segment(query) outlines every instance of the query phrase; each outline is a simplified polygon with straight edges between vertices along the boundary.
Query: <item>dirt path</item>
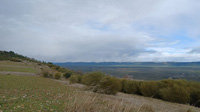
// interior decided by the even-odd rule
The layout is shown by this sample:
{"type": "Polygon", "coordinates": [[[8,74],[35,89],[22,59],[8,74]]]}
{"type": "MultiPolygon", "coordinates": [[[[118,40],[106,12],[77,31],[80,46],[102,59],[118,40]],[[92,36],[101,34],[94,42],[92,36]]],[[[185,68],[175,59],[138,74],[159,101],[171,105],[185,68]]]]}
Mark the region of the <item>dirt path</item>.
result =
{"type": "Polygon", "coordinates": [[[35,73],[31,73],[21,72],[16,72],[4,71],[0,71],[0,74],[4,74],[9,75],[7,74],[14,75],[29,75],[36,76],[36,74],[35,73]]]}
{"type": "Polygon", "coordinates": [[[15,65],[0,65],[0,67],[9,67],[22,68],[34,68],[30,66],[25,66],[15,65]]]}
{"type": "Polygon", "coordinates": [[[200,108],[194,107],[189,105],[183,104],[173,103],[157,99],[146,97],[135,95],[126,94],[122,93],[118,93],[117,96],[119,98],[120,98],[125,101],[130,102],[134,105],[134,106],[139,107],[143,105],[150,106],[157,112],[187,112],[188,109],[191,109],[192,111],[193,112],[200,112],[200,108]]]}

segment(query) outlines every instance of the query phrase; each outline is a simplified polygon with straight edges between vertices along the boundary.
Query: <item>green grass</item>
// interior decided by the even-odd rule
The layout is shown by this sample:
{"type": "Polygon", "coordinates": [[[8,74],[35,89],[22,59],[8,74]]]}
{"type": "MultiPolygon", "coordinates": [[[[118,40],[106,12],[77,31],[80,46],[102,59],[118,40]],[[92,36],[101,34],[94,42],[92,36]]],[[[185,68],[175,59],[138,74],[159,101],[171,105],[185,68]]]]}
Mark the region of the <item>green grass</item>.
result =
{"type": "Polygon", "coordinates": [[[66,95],[71,92],[71,89],[65,86],[64,85],[49,79],[41,78],[43,77],[29,76],[9,75],[0,75],[0,111],[3,110],[3,112],[12,111],[24,112],[27,111],[64,111],[65,107],[65,101],[67,101],[67,99],[66,95]]]}
{"type": "MultiPolygon", "coordinates": [[[[64,112],[62,111],[71,112],[93,112],[97,111],[102,112],[113,112],[117,111],[124,112],[136,112],[137,109],[134,107],[129,107],[132,105],[129,103],[125,103],[118,98],[111,98],[112,96],[101,95],[94,93],[90,92],[86,92],[67,86],[63,84],[50,79],[34,76],[7,75],[0,75],[0,111],[7,112],[12,112],[10,111],[19,112],[51,112],[49,111],[58,112],[64,112]]],[[[143,112],[145,111],[141,111],[139,112],[143,112]]]]}
{"type": "Polygon", "coordinates": [[[185,105],[181,105],[163,102],[164,101],[159,101],[155,99],[142,97],[140,96],[136,96],[125,94],[120,93],[120,94],[116,96],[99,94],[88,91],[84,91],[64,84],[51,79],[37,76],[12,75],[0,75],[0,112],[52,112],[50,111],[57,112],[97,112],[95,111],[102,112],[153,112],[157,111],[166,110],[172,112],[184,112],[189,108],[196,110],[200,110],[199,109],[185,105]],[[178,111],[182,109],[185,111],[178,111]]]}
{"type": "Polygon", "coordinates": [[[33,73],[37,73],[37,70],[35,68],[27,67],[12,67],[0,66],[0,71],[4,71],[15,72],[20,72],[33,73]]]}
{"type": "Polygon", "coordinates": [[[0,65],[6,65],[19,66],[23,66],[27,67],[28,66],[33,66],[31,65],[27,63],[27,64],[23,62],[19,62],[5,61],[0,61],[0,65]]]}
{"type": "Polygon", "coordinates": [[[34,63],[22,62],[18,62],[4,61],[0,61],[0,71],[16,72],[20,72],[31,73],[38,73],[39,70],[38,69],[34,63]]]}

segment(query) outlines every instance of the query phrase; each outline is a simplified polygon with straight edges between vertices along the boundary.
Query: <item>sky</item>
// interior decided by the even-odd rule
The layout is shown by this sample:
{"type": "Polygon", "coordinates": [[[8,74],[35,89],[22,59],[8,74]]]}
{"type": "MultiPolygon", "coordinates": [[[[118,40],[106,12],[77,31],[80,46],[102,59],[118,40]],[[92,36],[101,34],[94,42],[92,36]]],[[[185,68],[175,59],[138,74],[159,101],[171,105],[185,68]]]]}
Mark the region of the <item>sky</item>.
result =
{"type": "Polygon", "coordinates": [[[187,62],[200,61],[200,0],[119,0],[0,0],[0,50],[12,51],[41,61],[54,62],[168,62],[187,62]]]}

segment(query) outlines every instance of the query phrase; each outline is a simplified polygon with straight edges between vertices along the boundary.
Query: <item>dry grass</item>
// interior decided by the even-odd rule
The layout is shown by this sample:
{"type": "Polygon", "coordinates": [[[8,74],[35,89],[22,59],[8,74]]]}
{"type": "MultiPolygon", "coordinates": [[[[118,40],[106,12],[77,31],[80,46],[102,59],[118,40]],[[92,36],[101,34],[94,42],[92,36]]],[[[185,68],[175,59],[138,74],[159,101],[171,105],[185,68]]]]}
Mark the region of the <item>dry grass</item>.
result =
{"type": "Polygon", "coordinates": [[[9,75],[0,75],[0,112],[14,111],[19,112],[34,112],[39,111],[44,112],[51,111],[64,112],[62,111],[71,112],[154,112],[152,111],[148,111],[148,107],[143,107],[139,111],[139,107],[136,107],[131,103],[124,100],[115,96],[110,95],[106,95],[95,93],[89,91],[85,91],[72,87],[67,86],[53,80],[40,77],[32,76],[9,75]]]}
{"type": "Polygon", "coordinates": [[[59,81],[66,84],[68,86],[80,88],[71,94],[69,94],[69,100],[66,104],[66,112],[200,112],[200,108],[197,108],[192,106],[181,104],[173,103],[160,100],[152,98],[135,95],[131,95],[123,93],[119,93],[115,96],[111,95],[106,95],[102,94],[94,93],[90,91],[85,91],[83,90],[88,90],[87,87],[81,86],[81,84],[70,84],[63,80],[64,81],[59,81]]]}
{"type": "Polygon", "coordinates": [[[109,95],[105,95],[91,92],[87,91],[74,91],[74,93],[73,93],[68,96],[69,98],[69,99],[66,103],[66,109],[65,107],[66,112],[154,112],[154,110],[152,106],[150,105],[146,105],[146,104],[141,106],[140,108],[136,107],[131,103],[116,97],[116,96],[109,95]]]}
{"type": "MultiPolygon", "coordinates": [[[[76,84],[71,85],[71,87],[64,81],[60,80],[56,82],[53,80],[40,77],[32,76],[27,76],[5,75],[0,75],[0,111],[17,111],[22,112],[29,111],[27,112],[44,111],[71,112],[200,112],[200,109],[187,105],[173,103],[165,102],[160,100],[134,95],[130,95],[122,93],[118,93],[117,96],[100,94],[89,91],[85,91],[79,88],[74,87],[73,85],[78,85],[76,84]],[[66,85],[62,84],[65,83],[66,85]]],[[[81,87],[80,85],[77,86],[81,87]]]]}

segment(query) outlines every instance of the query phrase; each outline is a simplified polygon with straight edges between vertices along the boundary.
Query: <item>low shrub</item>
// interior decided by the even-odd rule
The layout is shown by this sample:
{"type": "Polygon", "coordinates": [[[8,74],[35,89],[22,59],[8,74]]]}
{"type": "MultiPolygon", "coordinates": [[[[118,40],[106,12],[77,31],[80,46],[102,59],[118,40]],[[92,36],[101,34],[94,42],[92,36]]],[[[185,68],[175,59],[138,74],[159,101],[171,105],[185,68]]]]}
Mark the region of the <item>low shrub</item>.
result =
{"type": "Polygon", "coordinates": [[[189,102],[190,100],[190,94],[187,89],[183,87],[176,84],[174,85],[172,86],[174,87],[169,87],[161,89],[160,88],[160,93],[159,93],[162,99],[166,101],[176,102],[178,103],[182,103],[184,104],[189,102]]]}
{"type": "Polygon", "coordinates": [[[122,87],[121,91],[125,93],[132,94],[140,94],[139,87],[139,83],[140,85],[139,81],[128,80],[124,80],[124,78],[121,82],[122,87]]]}
{"type": "Polygon", "coordinates": [[[121,86],[121,84],[119,79],[113,77],[107,76],[105,77],[101,80],[97,86],[98,87],[94,90],[97,92],[106,94],[110,94],[115,95],[119,90],[120,92],[121,86]]]}
{"type": "Polygon", "coordinates": [[[71,84],[72,83],[78,83],[79,81],[79,76],[77,75],[73,75],[69,78],[71,84]]]}
{"type": "Polygon", "coordinates": [[[42,76],[46,78],[49,77],[49,72],[47,71],[42,71],[42,76]]]}
{"type": "Polygon", "coordinates": [[[53,74],[50,73],[48,76],[49,78],[53,78],[53,74]]]}
{"type": "Polygon", "coordinates": [[[22,60],[15,58],[11,58],[10,61],[17,62],[22,62],[22,60]]]}
{"type": "Polygon", "coordinates": [[[100,72],[92,72],[87,74],[82,77],[82,81],[81,82],[86,85],[90,86],[94,86],[99,83],[102,79],[104,76],[105,78],[105,74],[104,74],[100,72]]]}
{"type": "Polygon", "coordinates": [[[67,79],[71,77],[72,73],[70,72],[68,72],[64,74],[64,77],[67,79]]]}
{"type": "Polygon", "coordinates": [[[151,97],[155,97],[155,98],[159,97],[158,93],[160,88],[159,85],[159,83],[155,81],[147,81],[149,82],[146,81],[144,82],[142,82],[139,88],[141,93],[142,93],[143,96],[151,97]]]}
{"type": "Polygon", "coordinates": [[[78,83],[81,83],[82,81],[82,75],[77,75],[78,77],[78,83]]]}
{"type": "Polygon", "coordinates": [[[200,90],[193,90],[190,95],[190,105],[194,105],[195,106],[200,107],[200,90]]]}
{"type": "Polygon", "coordinates": [[[55,79],[60,79],[61,77],[61,73],[57,72],[54,76],[55,79]]]}

